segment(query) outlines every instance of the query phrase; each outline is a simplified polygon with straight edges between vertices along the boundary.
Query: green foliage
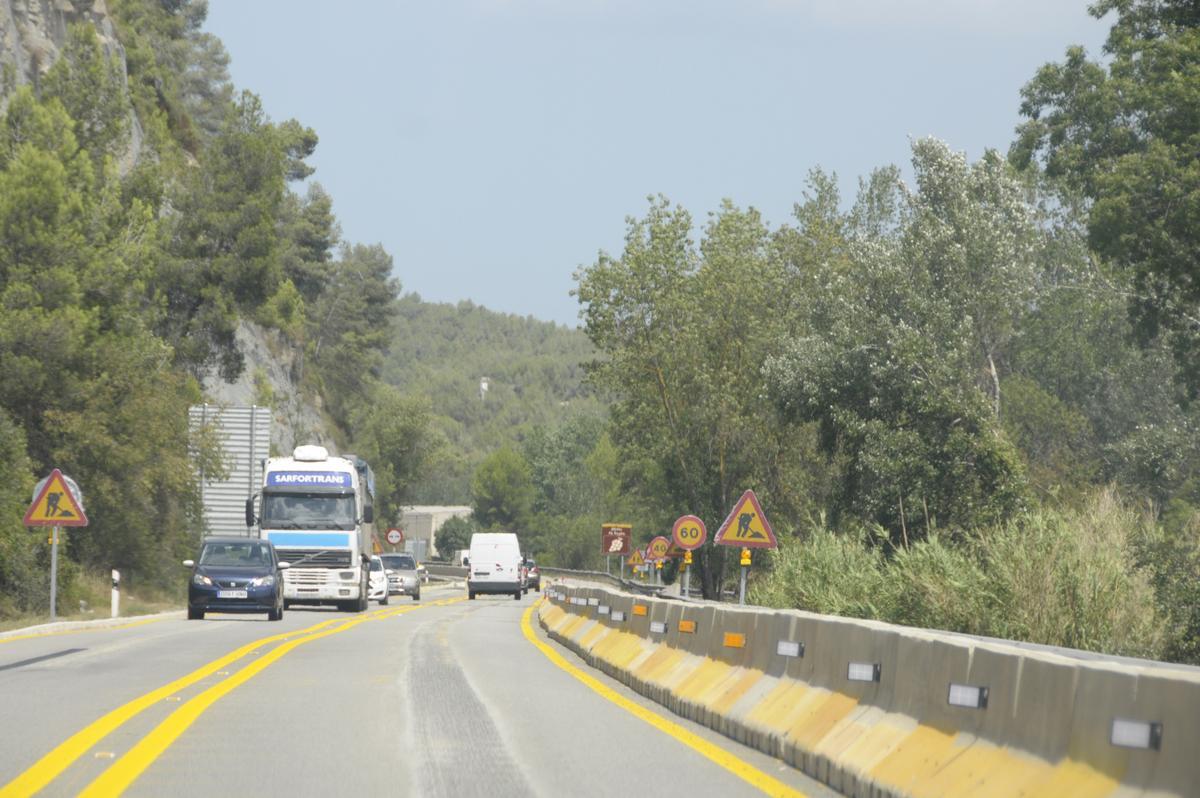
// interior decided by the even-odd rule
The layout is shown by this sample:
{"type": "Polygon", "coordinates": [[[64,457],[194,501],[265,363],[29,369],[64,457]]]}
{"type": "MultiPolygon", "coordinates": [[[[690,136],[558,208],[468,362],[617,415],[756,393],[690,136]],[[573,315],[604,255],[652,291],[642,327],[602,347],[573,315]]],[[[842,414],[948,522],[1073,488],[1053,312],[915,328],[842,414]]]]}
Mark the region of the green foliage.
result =
{"type": "Polygon", "coordinates": [[[32,497],[33,486],[32,466],[26,453],[26,442],[22,429],[0,408],[0,617],[31,611],[48,605],[48,590],[43,590],[46,582],[40,560],[45,538],[38,530],[31,531],[22,526],[21,521],[32,497]]]}
{"type": "Polygon", "coordinates": [[[440,526],[435,534],[435,547],[441,556],[443,560],[449,560],[458,551],[469,548],[471,536],[479,529],[473,517],[462,518],[464,517],[455,516],[448,519],[440,526]]]}
{"type": "MultiPolygon", "coordinates": [[[[1172,649],[1183,630],[1170,631],[1168,616],[1156,601],[1154,583],[1158,576],[1147,560],[1147,542],[1153,539],[1153,523],[1121,504],[1111,492],[1100,491],[1079,511],[1042,510],[1023,513],[998,526],[979,529],[963,544],[936,535],[885,558],[874,534],[837,535],[819,523],[801,540],[785,540],[769,575],[753,584],[751,595],[756,602],[917,626],[1132,656],[1157,657],[1172,649]]],[[[1182,583],[1176,578],[1172,583],[1177,591],[1182,583]]]]}
{"type": "Polygon", "coordinates": [[[43,98],[57,98],[74,122],[75,137],[80,148],[88,152],[98,167],[106,156],[119,155],[126,144],[129,131],[130,108],[125,93],[125,78],[119,61],[114,57],[106,57],[93,27],[88,24],[76,24],[71,27],[59,58],[50,69],[41,85],[43,98]]]}
{"type": "Polygon", "coordinates": [[[520,532],[526,527],[531,516],[534,496],[534,488],[528,462],[516,451],[507,447],[498,450],[485,458],[475,472],[472,482],[472,498],[473,516],[483,528],[497,528],[509,531],[520,532]]]}
{"type": "Polygon", "coordinates": [[[1200,15],[1190,0],[1102,0],[1089,9],[1098,20],[1113,11],[1117,14],[1105,45],[1106,63],[1090,61],[1081,47],[1068,48],[1064,62],[1044,65],[1022,91],[1021,113],[1026,117],[1009,157],[1023,167],[1039,161],[1049,176],[1062,178],[1093,202],[1087,226],[1091,246],[1129,276],[1134,290],[1129,302],[1140,340],[1150,344],[1163,330],[1172,334],[1176,365],[1193,398],[1200,389],[1200,373],[1194,353],[1198,338],[1196,319],[1200,312],[1200,288],[1194,279],[1194,266],[1200,247],[1200,125],[1193,110],[1200,105],[1200,15]]]}
{"type": "MultiPolygon", "coordinates": [[[[767,396],[761,365],[778,349],[788,328],[784,269],[771,250],[769,232],[756,210],[741,210],[727,203],[710,219],[698,249],[692,240],[691,215],[661,197],[651,199],[646,218],[629,220],[624,251],[619,259],[602,253],[597,263],[576,273],[585,329],[603,357],[589,365],[589,380],[614,399],[612,436],[626,470],[625,488],[655,510],[639,528],[662,529],[680,514],[691,511],[713,524],[723,518],[733,500],[747,487],[754,487],[765,501],[789,510],[803,503],[801,466],[807,440],[781,418],[767,396]]],[[[714,595],[723,577],[725,551],[704,550],[696,563],[706,597],[714,595]]]]}
{"type": "MultiPolygon", "coordinates": [[[[164,310],[159,331],[174,346],[179,364],[199,377],[210,365],[219,364],[221,375],[229,380],[240,373],[243,361],[233,339],[239,312],[254,311],[276,295],[283,281],[277,220],[283,203],[287,165],[282,138],[276,128],[268,121],[257,97],[244,92],[228,113],[220,133],[212,141],[199,168],[185,171],[170,204],[178,211],[172,217],[171,258],[163,263],[158,283],[164,310]]],[[[284,316],[284,325],[295,323],[284,316]]]]}
{"type": "Polygon", "coordinates": [[[822,522],[808,530],[804,539],[783,539],[779,550],[774,555],[769,578],[752,580],[748,598],[754,603],[767,606],[798,608],[820,613],[865,618],[883,618],[886,614],[884,583],[884,563],[880,548],[869,544],[865,532],[862,539],[833,532],[822,522]]]}
{"type": "Polygon", "coordinates": [[[355,405],[351,420],[355,450],[370,463],[376,474],[376,514],[379,519],[399,520],[402,506],[411,502],[413,484],[431,460],[436,458],[442,442],[430,424],[431,407],[427,397],[404,395],[391,386],[369,380],[363,387],[366,397],[355,405]]]}
{"type": "Polygon", "coordinates": [[[815,196],[797,212],[800,229],[781,234],[785,254],[805,291],[796,310],[802,333],[764,363],[769,389],[788,418],[817,425],[819,446],[838,472],[828,506],[835,525],[847,518],[881,524],[898,544],[925,534],[937,524],[953,527],[992,523],[1021,506],[1025,496],[1020,458],[1000,432],[1000,369],[1034,297],[1042,236],[1023,187],[992,153],[974,165],[935,140],[914,143],[917,192],[901,194],[891,171],[880,172],[864,185],[858,204],[838,226],[830,223],[837,202],[831,186],[819,176],[814,181],[815,196]],[[806,241],[831,234],[843,240],[839,258],[806,263],[806,241]]]}
{"type": "Polygon", "coordinates": [[[339,261],[332,264],[330,282],[323,292],[313,303],[309,320],[308,339],[311,343],[311,361],[321,373],[323,390],[335,419],[342,423],[349,423],[358,386],[380,375],[383,352],[389,338],[389,324],[400,285],[392,276],[393,259],[380,245],[343,247],[339,261]]]}

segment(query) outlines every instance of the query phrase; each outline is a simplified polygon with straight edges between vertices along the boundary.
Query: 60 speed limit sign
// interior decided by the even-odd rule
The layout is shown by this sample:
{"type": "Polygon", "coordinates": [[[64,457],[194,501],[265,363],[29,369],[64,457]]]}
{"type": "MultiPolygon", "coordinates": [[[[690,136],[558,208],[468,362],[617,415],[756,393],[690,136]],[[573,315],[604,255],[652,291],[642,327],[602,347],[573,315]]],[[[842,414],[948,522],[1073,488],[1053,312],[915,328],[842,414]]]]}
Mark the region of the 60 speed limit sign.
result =
{"type": "Polygon", "coordinates": [[[699,518],[693,515],[685,515],[676,520],[673,526],[672,537],[675,545],[686,551],[698,549],[706,541],[707,533],[704,522],[699,518]]]}

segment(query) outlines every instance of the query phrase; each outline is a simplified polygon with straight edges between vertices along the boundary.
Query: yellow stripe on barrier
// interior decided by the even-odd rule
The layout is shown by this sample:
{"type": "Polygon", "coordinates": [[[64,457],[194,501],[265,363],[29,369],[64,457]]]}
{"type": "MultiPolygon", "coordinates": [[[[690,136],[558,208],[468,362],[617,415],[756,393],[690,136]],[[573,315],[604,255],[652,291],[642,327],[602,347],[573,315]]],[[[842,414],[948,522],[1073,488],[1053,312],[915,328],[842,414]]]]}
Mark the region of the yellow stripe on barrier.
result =
{"type": "Polygon", "coordinates": [[[696,632],[697,622],[693,620],[681,620],[678,625],[678,632],[683,633],[693,634],[696,632]]]}
{"type": "Polygon", "coordinates": [[[527,640],[539,649],[552,663],[572,676],[601,696],[695,751],[754,787],[769,795],[804,798],[804,793],[758,769],[728,751],[690,731],[684,727],[626,698],[594,677],[571,664],[550,646],[537,638],[530,620],[540,600],[524,612],[522,619],[522,631],[527,640]]]}
{"type": "Polygon", "coordinates": [[[738,648],[744,648],[746,644],[746,638],[744,634],[738,633],[726,632],[724,635],[724,639],[723,643],[725,647],[738,648]]]}
{"type": "Polygon", "coordinates": [[[637,616],[647,616],[647,606],[645,605],[635,604],[632,609],[632,613],[637,616]]]}

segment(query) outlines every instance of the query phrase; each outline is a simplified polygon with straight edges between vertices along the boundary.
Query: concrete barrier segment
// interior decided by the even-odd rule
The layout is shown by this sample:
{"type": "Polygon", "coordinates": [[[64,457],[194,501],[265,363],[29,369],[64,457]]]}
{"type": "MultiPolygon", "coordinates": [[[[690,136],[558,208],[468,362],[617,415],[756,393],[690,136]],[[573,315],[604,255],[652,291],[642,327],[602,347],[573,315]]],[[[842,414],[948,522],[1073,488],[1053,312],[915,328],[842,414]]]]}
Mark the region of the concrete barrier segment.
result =
{"type": "MultiPolygon", "coordinates": [[[[884,708],[911,716],[945,731],[964,731],[975,733],[984,725],[987,714],[996,708],[991,704],[985,709],[952,706],[949,702],[950,683],[971,684],[969,668],[971,655],[970,645],[915,630],[902,635],[895,635],[895,654],[891,664],[891,700],[884,708]]],[[[872,701],[878,707],[882,701],[872,701]]]]}
{"type": "Polygon", "coordinates": [[[643,624],[660,619],[670,628],[665,636],[599,617],[586,626],[575,616],[579,606],[544,606],[538,617],[547,629],[570,630],[562,642],[583,653],[590,662],[676,712],[781,758],[851,795],[1099,795],[1119,794],[1189,795],[1200,782],[1200,759],[1191,752],[1200,736],[1200,678],[1186,671],[1152,670],[1129,665],[1091,662],[953,635],[804,613],[745,610],[707,605],[683,605],[603,590],[604,602],[628,612],[636,601],[648,607],[643,624]],[[1162,723],[1158,750],[1113,746],[1112,720],[1162,723]],[[988,688],[988,708],[952,705],[948,699],[952,683],[970,697],[972,687],[988,688]],[[845,676],[850,662],[880,665],[880,681],[849,682],[845,676]],[[776,647],[780,639],[804,642],[805,657],[781,657],[776,647]],[[744,635],[746,647],[726,653],[725,634],[744,635]],[[696,621],[696,632],[679,632],[684,620],[696,621]]]}
{"type": "Polygon", "coordinates": [[[1125,717],[1144,722],[1156,721],[1162,724],[1158,750],[1151,756],[1144,751],[1136,752],[1130,759],[1126,783],[1136,787],[1185,793],[1187,788],[1200,793],[1200,757],[1197,753],[1200,736],[1200,676],[1192,672],[1172,673],[1143,670],[1138,675],[1136,705],[1128,707],[1125,717]]]}
{"type": "Polygon", "coordinates": [[[668,602],[667,605],[664,621],[667,627],[667,631],[664,639],[667,644],[675,648],[681,648],[680,634],[684,634],[680,630],[680,623],[683,618],[686,607],[684,604],[677,602],[668,602]]]}

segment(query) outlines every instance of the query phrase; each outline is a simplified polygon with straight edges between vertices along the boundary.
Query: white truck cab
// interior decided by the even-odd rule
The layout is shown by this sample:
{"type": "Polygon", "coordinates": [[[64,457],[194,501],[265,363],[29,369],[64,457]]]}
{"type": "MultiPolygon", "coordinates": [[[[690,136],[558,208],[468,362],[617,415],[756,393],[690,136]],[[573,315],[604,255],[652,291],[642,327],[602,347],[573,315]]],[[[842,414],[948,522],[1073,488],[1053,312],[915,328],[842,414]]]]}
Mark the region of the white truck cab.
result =
{"type": "Polygon", "coordinates": [[[291,457],[269,458],[265,464],[259,516],[254,515],[254,496],[247,501],[247,525],[258,523],[261,537],[272,541],[281,558],[292,565],[284,575],[284,604],[334,604],[344,610],[361,611],[367,607],[373,512],[373,476],[365,461],[353,456],[333,456],[322,446],[306,445],[297,447],[291,457]]]}

